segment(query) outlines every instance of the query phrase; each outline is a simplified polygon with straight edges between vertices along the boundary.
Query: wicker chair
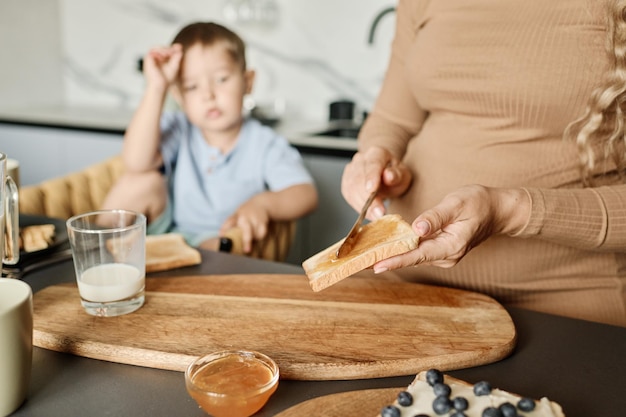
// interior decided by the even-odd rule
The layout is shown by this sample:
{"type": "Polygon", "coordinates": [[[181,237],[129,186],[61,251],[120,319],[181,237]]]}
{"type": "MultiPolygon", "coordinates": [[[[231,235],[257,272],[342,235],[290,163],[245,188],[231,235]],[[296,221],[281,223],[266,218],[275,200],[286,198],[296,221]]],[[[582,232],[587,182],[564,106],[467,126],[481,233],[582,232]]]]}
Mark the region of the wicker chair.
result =
{"type": "MultiPolygon", "coordinates": [[[[110,188],[125,170],[120,156],[116,156],[93,165],[81,171],[44,181],[39,184],[21,187],[19,193],[19,213],[46,216],[56,218],[66,219],[74,215],[94,210],[100,207],[110,188]]],[[[275,261],[285,261],[295,235],[296,221],[290,222],[272,222],[269,226],[269,231],[267,237],[261,241],[254,241],[252,252],[246,255],[251,257],[275,261]]],[[[231,253],[243,255],[242,231],[237,228],[233,228],[225,235],[233,241],[231,253]]]]}

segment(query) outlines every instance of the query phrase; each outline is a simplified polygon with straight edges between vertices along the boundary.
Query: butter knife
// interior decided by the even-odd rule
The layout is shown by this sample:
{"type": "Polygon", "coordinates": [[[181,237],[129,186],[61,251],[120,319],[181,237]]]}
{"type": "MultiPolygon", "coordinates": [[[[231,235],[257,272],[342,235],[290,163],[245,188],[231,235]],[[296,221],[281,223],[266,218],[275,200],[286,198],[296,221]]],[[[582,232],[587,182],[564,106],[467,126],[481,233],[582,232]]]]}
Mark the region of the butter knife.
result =
{"type": "Polygon", "coordinates": [[[360,232],[361,225],[365,218],[368,209],[376,196],[378,190],[376,188],[370,195],[363,206],[359,215],[356,221],[345,239],[336,252],[336,258],[340,258],[343,257],[351,251],[353,247],[357,237],[359,230],[360,232]]]}

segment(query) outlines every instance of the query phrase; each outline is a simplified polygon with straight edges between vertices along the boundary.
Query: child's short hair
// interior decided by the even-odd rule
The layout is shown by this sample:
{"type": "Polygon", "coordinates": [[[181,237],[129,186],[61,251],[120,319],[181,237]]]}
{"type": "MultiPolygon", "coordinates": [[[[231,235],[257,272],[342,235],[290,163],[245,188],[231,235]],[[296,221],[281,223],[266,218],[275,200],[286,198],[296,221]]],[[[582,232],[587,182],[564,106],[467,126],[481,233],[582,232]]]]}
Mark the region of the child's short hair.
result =
{"type": "Polygon", "coordinates": [[[236,33],[221,25],[211,22],[196,22],[183,27],[175,37],[172,43],[178,43],[182,45],[184,52],[194,45],[199,43],[204,46],[211,46],[220,43],[224,45],[234,61],[240,66],[242,70],[246,70],[245,46],[244,42],[236,33]]]}

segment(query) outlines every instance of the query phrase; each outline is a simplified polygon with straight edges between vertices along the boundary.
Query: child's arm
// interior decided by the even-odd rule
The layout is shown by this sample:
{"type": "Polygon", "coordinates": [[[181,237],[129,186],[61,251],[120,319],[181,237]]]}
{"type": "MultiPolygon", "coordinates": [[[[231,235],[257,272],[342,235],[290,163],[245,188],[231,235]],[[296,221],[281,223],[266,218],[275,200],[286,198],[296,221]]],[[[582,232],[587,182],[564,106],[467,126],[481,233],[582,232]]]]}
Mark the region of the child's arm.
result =
{"type": "Polygon", "coordinates": [[[296,219],[308,214],[317,208],[318,200],[317,189],[311,184],[298,184],[276,192],[267,191],[259,194],[250,199],[249,202],[265,207],[271,220],[287,221],[296,219]]]}
{"type": "Polygon", "coordinates": [[[318,200],[317,190],[313,184],[298,184],[277,192],[269,191],[258,194],[239,207],[237,211],[225,221],[222,227],[222,232],[236,226],[242,229],[244,252],[250,252],[252,245],[252,241],[263,239],[267,233],[269,220],[280,221],[288,221],[297,219],[311,212],[317,208],[318,200]]]}
{"type": "Polygon", "coordinates": [[[161,163],[161,159],[159,147],[160,141],[160,120],[164,103],[169,88],[176,80],[182,56],[182,49],[179,44],[169,47],[153,48],[145,55],[143,63],[143,70],[146,81],[146,87],[141,101],[125,133],[122,154],[126,169],[130,172],[143,172],[157,168],[161,163]]]}

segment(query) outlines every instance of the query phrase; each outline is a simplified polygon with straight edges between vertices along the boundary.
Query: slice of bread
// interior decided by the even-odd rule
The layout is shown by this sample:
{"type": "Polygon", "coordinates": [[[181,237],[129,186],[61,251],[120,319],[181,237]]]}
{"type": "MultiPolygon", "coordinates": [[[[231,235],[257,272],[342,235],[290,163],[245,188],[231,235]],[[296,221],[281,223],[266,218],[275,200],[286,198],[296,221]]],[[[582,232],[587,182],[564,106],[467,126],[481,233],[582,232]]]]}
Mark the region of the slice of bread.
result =
{"type": "Polygon", "coordinates": [[[146,236],[146,273],[151,272],[162,271],[187,266],[199,264],[201,260],[200,252],[187,244],[182,235],[175,233],[166,233],[168,234],[152,235],[146,236]]]}
{"type": "Polygon", "coordinates": [[[306,260],[302,264],[312,289],[316,292],[328,287],[351,275],[370,267],[378,261],[413,250],[417,247],[419,239],[409,224],[396,214],[389,214],[363,226],[360,231],[353,247],[349,254],[337,260],[336,253],[343,240],[336,243],[306,260]]]}
{"type": "Polygon", "coordinates": [[[399,392],[397,399],[393,404],[384,407],[377,417],[393,416],[402,417],[411,417],[419,415],[454,415],[459,414],[468,417],[480,417],[488,415],[514,415],[532,417],[565,417],[560,405],[544,397],[539,400],[524,398],[516,394],[492,387],[490,383],[483,381],[473,385],[461,380],[445,375],[438,370],[433,369],[419,373],[411,384],[403,391],[399,392]],[[461,397],[466,401],[457,402],[461,397]]]}
{"type": "MultiPolygon", "coordinates": [[[[21,228],[19,235],[19,240],[20,248],[27,252],[32,252],[42,250],[48,248],[53,243],[55,236],[55,226],[52,224],[43,224],[39,225],[34,225],[21,228]]],[[[10,242],[10,239],[6,240],[10,242]]]]}

